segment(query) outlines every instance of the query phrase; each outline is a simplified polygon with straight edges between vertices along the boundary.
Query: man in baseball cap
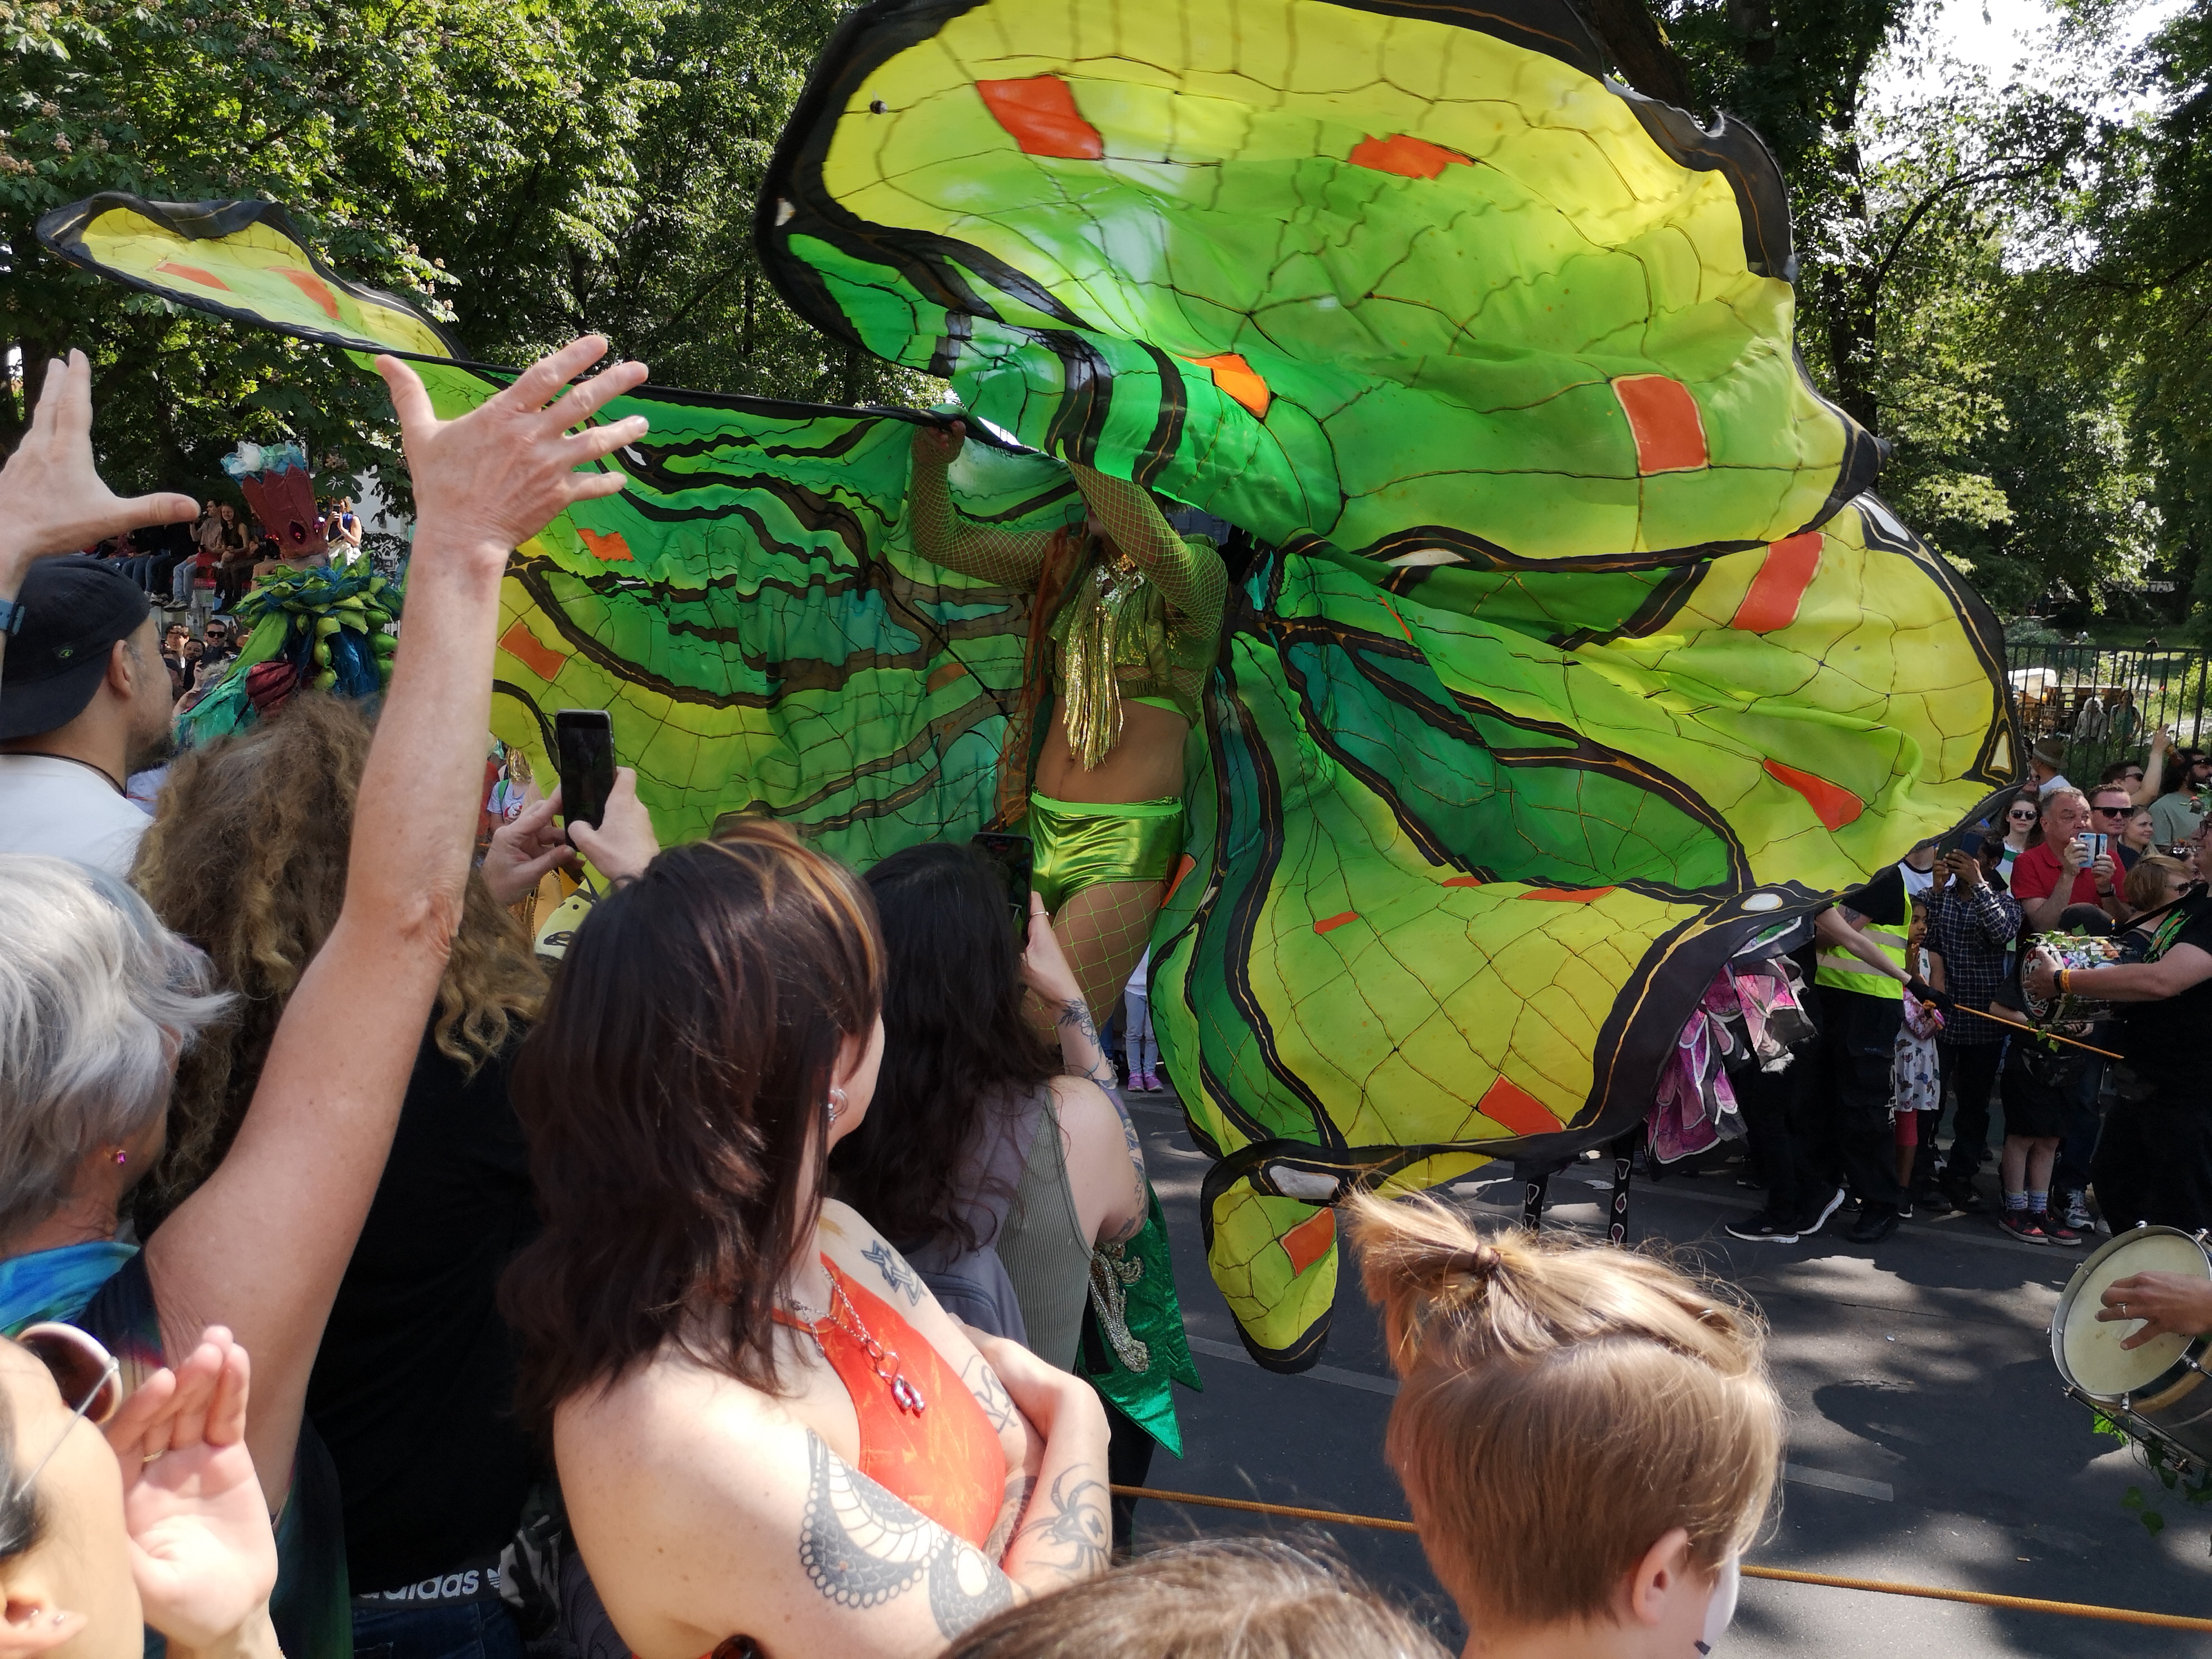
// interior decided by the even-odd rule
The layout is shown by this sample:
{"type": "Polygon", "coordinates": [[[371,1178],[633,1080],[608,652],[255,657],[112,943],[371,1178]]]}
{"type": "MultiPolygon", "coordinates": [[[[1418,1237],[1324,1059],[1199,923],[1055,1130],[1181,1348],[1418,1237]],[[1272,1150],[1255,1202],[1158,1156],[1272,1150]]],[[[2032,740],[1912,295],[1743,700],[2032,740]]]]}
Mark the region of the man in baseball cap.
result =
{"type": "Polygon", "coordinates": [[[157,759],[167,743],[173,699],[157,627],[146,595],[113,563],[82,556],[38,560],[25,574],[20,594],[23,618],[0,662],[0,852],[52,854],[127,875],[138,839],[151,820],[124,793],[126,776],[157,759]]]}

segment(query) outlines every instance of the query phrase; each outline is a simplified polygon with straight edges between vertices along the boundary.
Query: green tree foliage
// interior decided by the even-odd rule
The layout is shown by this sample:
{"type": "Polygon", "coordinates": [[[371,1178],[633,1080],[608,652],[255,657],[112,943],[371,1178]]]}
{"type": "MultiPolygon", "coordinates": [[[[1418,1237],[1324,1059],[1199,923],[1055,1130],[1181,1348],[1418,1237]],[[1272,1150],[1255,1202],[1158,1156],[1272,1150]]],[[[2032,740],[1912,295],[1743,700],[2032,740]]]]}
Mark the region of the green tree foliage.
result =
{"type": "Polygon", "coordinates": [[[215,462],[239,437],[300,439],[327,488],[391,459],[395,440],[381,386],[325,350],[193,317],[66,269],[37,249],[32,227],[45,210],[107,188],[173,201],[258,196],[286,204],[337,270],[397,291],[431,311],[478,360],[513,363],[588,327],[602,330],[670,381],[787,397],[859,401],[930,395],[930,382],[848,357],[789,314],[760,277],[750,230],[757,184],[807,66],[843,8],[811,0],[0,0],[0,338],[19,355],[25,374],[0,402],[0,445],[15,441],[46,358],[75,344],[94,355],[100,451],[119,482],[204,491],[221,477],[215,462]]]}

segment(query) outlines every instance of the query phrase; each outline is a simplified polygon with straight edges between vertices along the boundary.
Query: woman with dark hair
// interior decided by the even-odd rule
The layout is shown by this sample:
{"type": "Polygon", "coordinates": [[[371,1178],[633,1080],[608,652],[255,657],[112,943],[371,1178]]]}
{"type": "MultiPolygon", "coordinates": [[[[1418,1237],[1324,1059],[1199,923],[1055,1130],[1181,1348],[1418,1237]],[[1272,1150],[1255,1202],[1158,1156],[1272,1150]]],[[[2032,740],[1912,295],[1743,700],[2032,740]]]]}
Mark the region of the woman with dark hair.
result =
{"type": "Polygon", "coordinates": [[[1114,1079],[1057,939],[1040,908],[1021,950],[999,879],[978,854],[941,842],[907,848],[878,863],[866,878],[879,916],[885,952],[884,1054],[874,1107],[831,1160],[839,1195],[896,1244],[946,1309],[970,1326],[1019,1341],[1060,1369],[1075,1369],[1093,1248],[1126,1242],[1146,1216],[1142,1151],[1110,1088],[1114,1079]],[[1047,1051],[1021,1012],[1025,983],[1060,1018],[1065,1071],[1047,1051]]]}
{"type": "Polygon", "coordinates": [[[520,1343],[519,1403],[526,1423],[549,1432],[579,1553],[621,1638],[641,1659],[692,1659],[740,1636],[763,1639],[778,1653],[927,1655],[1001,1606],[1091,1576],[1107,1559],[1106,1425],[1091,1389],[1000,1338],[968,1339],[879,1233],[823,1191],[830,1149],[867,1113],[882,1054],[881,951],[866,895],[848,873],[775,823],[742,820],[714,841],[671,849],[599,902],[577,933],[514,1076],[545,1230],[507,1273],[501,1301],[520,1343]]]}

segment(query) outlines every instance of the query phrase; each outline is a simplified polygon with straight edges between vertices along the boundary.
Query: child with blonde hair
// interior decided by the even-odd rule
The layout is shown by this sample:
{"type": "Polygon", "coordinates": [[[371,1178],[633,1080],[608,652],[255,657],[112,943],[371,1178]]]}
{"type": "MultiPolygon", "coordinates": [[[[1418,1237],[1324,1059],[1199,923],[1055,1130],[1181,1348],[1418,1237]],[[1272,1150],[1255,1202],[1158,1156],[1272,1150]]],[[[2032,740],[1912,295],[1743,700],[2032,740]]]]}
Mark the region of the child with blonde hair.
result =
{"type": "Polygon", "coordinates": [[[1760,1528],[1778,1475],[1784,1413],[1763,1360],[1763,1333],[1753,1315],[1662,1261],[1615,1247],[1514,1231],[1487,1239],[1460,1213],[1427,1198],[1390,1202],[1355,1200],[1350,1221],[1368,1297],[1381,1308],[1390,1360],[1401,1380],[1386,1441],[1431,1566],[1468,1622],[1469,1659],[1687,1659],[1710,1651],[1734,1612],[1740,1556],[1760,1528]]]}

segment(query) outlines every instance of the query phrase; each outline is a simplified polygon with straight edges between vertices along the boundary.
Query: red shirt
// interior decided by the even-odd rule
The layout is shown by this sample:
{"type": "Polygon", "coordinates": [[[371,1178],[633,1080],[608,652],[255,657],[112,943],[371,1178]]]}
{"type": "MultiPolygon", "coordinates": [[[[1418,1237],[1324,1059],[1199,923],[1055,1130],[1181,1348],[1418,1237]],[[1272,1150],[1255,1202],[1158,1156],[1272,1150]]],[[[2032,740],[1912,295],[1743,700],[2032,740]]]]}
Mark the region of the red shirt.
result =
{"type": "MultiPolygon", "coordinates": [[[[2046,842],[2023,850],[2015,860],[2009,882],[2012,896],[2026,908],[2049,896],[2057,886],[2061,865],[2052,845],[2046,842]]],[[[2075,877],[2069,903],[2095,905],[2100,901],[2093,873],[2086,866],[2075,877]]]]}

